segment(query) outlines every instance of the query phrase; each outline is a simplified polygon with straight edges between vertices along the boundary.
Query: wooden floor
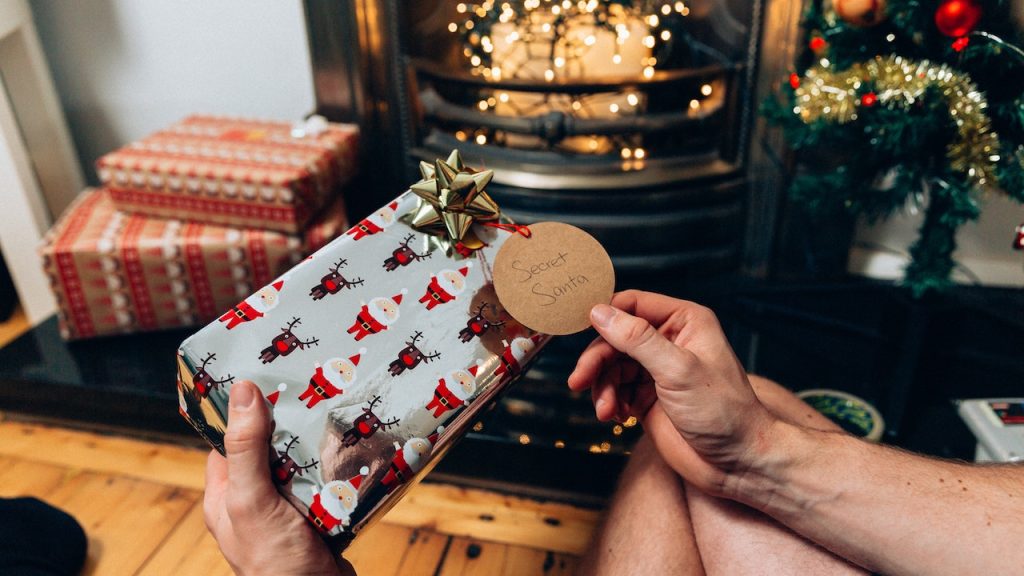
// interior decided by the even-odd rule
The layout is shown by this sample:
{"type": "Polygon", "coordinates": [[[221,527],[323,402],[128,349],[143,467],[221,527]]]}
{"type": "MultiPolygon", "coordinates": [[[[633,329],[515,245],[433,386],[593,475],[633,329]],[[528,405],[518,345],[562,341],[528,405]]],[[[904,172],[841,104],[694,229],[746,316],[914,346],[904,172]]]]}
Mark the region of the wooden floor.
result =
{"type": "MultiPolygon", "coordinates": [[[[212,575],[231,573],[204,525],[201,506],[205,450],[143,441],[22,421],[7,415],[0,422],[0,498],[30,494],[65,510],[79,519],[89,537],[89,555],[85,575],[212,575]]],[[[363,533],[346,553],[360,576],[391,575],[553,575],[571,574],[597,520],[595,511],[428,482],[417,487],[379,523],[363,533]]]]}

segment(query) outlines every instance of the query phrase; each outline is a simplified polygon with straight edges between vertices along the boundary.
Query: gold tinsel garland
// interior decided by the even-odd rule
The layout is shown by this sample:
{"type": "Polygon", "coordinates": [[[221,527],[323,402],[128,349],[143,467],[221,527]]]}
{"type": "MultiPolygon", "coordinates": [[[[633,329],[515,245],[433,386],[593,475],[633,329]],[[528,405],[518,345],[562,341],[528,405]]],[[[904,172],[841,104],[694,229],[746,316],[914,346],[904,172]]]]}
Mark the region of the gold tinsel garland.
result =
{"type": "Polygon", "coordinates": [[[985,111],[988,105],[986,98],[966,73],[959,72],[945,65],[933,63],[926,60],[917,61],[891,55],[886,57],[880,56],[838,72],[826,66],[816,66],[807,70],[795,91],[796,103],[793,112],[808,124],[821,119],[842,124],[856,120],[861,107],[869,105],[883,105],[891,108],[908,109],[931,88],[937,89],[942,96],[957,127],[958,135],[947,147],[947,156],[953,169],[964,173],[977,186],[982,187],[995,180],[995,166],[999,159],[999,140],[985,111]],[[864,83],[868,82],[878,102],[862,101],[864,83]]]}

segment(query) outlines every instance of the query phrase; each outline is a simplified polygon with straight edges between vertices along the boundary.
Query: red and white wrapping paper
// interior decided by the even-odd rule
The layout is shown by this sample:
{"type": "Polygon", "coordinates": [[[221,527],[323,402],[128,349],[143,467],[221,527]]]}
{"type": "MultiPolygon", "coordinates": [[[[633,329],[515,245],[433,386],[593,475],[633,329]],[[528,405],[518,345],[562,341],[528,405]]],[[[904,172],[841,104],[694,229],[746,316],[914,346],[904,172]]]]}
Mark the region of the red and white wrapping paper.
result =
{"type": "Polygon", "coordinates": [[[45,237],[39,250],[57,301],[61,335],[73,339],[202,324],[213,319],[240,298],[269,281],[346,228],[345,215],[340,201],[301,237],[268,231],[234,228],[154,218],[117,211],[104,189],[87,189],[75,200],[45,237]]]}
{"type": "Polygon", "coordinates": [[[319,122],[305,128],[287,123],[211,116],[192,116],[168,128],[102,157],[97,162],[97,172],[119,210],[155,216],[240,227],[255,228],[297,233],[334,198],[339,188],[354,176],[357,165],[358,128],[354,125],[319,122]]]}

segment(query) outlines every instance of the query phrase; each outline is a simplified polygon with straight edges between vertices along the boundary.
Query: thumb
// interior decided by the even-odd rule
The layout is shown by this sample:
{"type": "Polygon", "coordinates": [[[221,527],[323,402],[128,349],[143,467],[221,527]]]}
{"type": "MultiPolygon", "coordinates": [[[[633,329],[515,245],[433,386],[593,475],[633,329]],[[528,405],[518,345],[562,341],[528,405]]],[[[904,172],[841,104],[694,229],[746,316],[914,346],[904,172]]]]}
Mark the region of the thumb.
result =
{"type": "Polygon", "coordinates": [[[592,324],[599,334],[615,349],[629,356],[641,364],[656,381],[663,384],[683,382],[683,376],[696,361],[695,355],[675,345],[667,339],[645,319],[608,305],[600,304],[591,309],[592,324]]]}
{"type": "Polygon", "coordinates": [[[264,510],[276,500],[277,495],[270,478],[268,457],[270,432],[269,415],[261,393],[254,383],[247,381],[238,381],[230,389],[228,424],[224,440],[228,472],[228,484],[225,504],[230,515],[235,519],[250,510],[264,510]]]}

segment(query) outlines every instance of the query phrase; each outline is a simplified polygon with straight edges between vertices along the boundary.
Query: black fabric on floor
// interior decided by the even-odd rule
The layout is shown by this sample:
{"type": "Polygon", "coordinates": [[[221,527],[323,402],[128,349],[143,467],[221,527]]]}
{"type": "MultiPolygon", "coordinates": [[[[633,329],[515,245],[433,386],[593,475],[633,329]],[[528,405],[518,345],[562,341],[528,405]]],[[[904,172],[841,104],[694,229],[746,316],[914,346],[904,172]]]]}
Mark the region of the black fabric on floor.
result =
{"type": "Polygon", "coordinates": [[[7,576],[62,576],[79,574],[84,564],[87,550],[87,540],[83,529],[72,516],[35,498],[0,499],[0,574],[7,576]]]}

